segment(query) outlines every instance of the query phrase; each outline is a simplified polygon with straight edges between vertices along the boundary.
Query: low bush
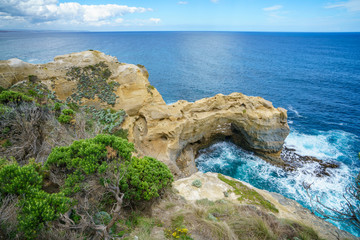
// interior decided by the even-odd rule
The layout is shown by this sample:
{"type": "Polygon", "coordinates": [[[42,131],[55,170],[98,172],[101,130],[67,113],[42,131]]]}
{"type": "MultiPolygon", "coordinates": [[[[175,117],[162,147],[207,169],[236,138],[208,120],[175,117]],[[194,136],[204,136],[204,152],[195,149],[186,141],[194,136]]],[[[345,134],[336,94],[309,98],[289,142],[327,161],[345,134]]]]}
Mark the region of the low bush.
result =
{"type": "Polygon", "coordinates": [[[0,170],[0,192],[19,195],[31,193],[33,190],[37,190],[41,189],[42,178],[36,170],[35,165],[26,165],[22,167],[21,167],[17,163],[3,166],[0,170]]]}
{"type": "Polygon", "coordinates": [[[131,155],[134,150],[133,144],[130,143],[123,139],[114,136],[101,134],[92,139],[89,139],[74,141],[72,145],[64,147],[57,147],[52,150],[45,165],[48,168],[56,167],[65,168],[68,172],[63,191],[68,195],[78,192],[81,188],[79,184],[84,180],[84,176],[95,173],[103,174],[106,171],[109,163],[116,159],[120,159],[122,162],[131,160],[131,155]]]}
{"type": "Polygon", "coordinates": [[[74,112],[72,109],[64,109],[63,108],[62,113],[58,118],[58,120],[60,123],[67,124],[71,123],[71,122],[74,118],[75,113],[74,112]]]}
{"type": "Polygon", "coordinates": [[[197,179],[192,182],[192,186],[194,186],[198,188],[201,188],[202,184],[201,180],[199,179],[197,179]]]}
{"type": "Polygon", "coordinates": [[[123,202],[117,199],[124,193],[124,199],[128,199],[133,205],[141,201],[147,201],[159,196],[163,189],[171,184],[173,177],[166,165],[153,158],[148,157],[140,158],[131,157],[134,150],[133,144],[124,139],[111,135],[100,134],[94,138],[75,141],[70,146],[54,148],[43,166],[29,159],[29,163],[23,166],[10,162],[5,159],[0,158],[0,196],[14,195],[18,198],[17,222],[17,235],[29,239],[37,239],[40,233],[50,230],[45,226],[64,225],[65,213],[73,222],[72,224],[82,224],[100,220],[99,224],[110,224],[108,234],[114,233],[115,227],[112,222],[117,221],[118,213],[111,216],[103,213],[111,211],[115,201],[120,207],[123,202]],[[90,200],[100,204],[95,206],[91,206],[91,210],[85,207],[83,198],[92,199],[89,194],[95,194],[97,200],[90,200]],[[58,189],[50,194],[46,184],[52,183],[53,176],[57,179],[58,189]],[[114,199],[111,201],[107,200],[107,206],[101,209],[98,208],[103,201],[106,196],[114,199]],[[95,184],[99,193],[90,190],[95,184]],[[104,211],[96,215],[99,210],[104,211]],[[112,195],[116,191],[118,195],[112,195]],[[47,179],[44,184],[43,178],[47,179]],[[89,184],[88,180],[93,183],[89,184]]]}
{"type": "Polygon", "coordinates": [[[59,102],[56,102],[54,105],[53,109],[56,111],[60,111],[63,104],[59,102]]]}
{"type": "Polygon", "coordinates": [[[65,197],[63,193],[51,194],[45,192],[41,190],[43,178],[38,171],[38,166],[35,164],[29,164],[21,167],[16,163],[9,164],[4,160],[0,168],[0,193],[4,196],[8,194],[12,194],[16,195],[20,198],[19,205],[20,209],[17,217],[18,223],[18,230],[25,235],[25,238],[33,239],[43,227],[46,222],[56,220],[60,215],[60,213],[65,213],[69,208],[71,204],[70,199],[65,197]]]}
{"type": "Polygon", "coordinates": [[[13,103],[20,104],[18,103],[25,102],[32,102],[34,99],[32,97],[26,96],[26,95],[22,93],[9,90],[5,90],[0,93],[0,103],[4,104],[13,103]]]}
{"type": "Polygon", "coordinates": [[[126,171],[125,176],[120,183],[120,189],[125,195],[125,199],[134,201],[145,200],[149,200],[153,198],[158,197],[160,192],[166,187],[170,186],[173,180],[173,176],[167,166],[163,163],[155,159],[150,157],[138,158],[134,157],[126,171]]]}
{"type": "Polygon", "coordinates": [[[50,194],[45,192],[41,190],[39,191],[34,190],[28,197],[22,199],[19,203],[22,207],[18,216],[18,227],[19,231],[23,232],[25,236],[30,239],[34,238],[38,235],[39,231],[43,228],[46,222],[52,221],[58,219],[61,213],[65,213],[70,209],[71,203],[71,199],[65,197],[63,193],[56,193],[50,194]]]}

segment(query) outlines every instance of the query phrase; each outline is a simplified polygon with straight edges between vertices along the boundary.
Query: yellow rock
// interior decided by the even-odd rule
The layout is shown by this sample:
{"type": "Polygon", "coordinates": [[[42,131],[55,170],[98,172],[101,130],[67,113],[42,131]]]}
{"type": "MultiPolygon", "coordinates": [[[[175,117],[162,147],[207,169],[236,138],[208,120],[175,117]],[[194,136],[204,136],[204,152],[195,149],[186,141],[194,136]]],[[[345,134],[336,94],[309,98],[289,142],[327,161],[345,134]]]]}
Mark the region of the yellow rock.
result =
{"type": "Polygon", "coordinates": [[[93,105],[97,107],[110,107],[117,110],[124,109],[128,116],[122,126],[129,130],[129,140],[134,143],[139,155],[146,155],[154,157],[166,163],[175,175],[180,176],[189,175],[197,171],[194,160],[199,149],[206,147],[218,140],[228,139],[241,146],[253,151],[267,160],[275,164],[283,164],[279,155],[285,139],[289,132],[286,109],[274,108],[272,103],[260,97],[251,97],[238,93],[233,93],[227,96],[220,94],[213,97],[199,100],[193,103],[181,100],[171,105],[166,104],[157,90],[151,86],[148,80],[148,73],[143,66],[130,64],[119,63],[116,58],[97,51],[84,51],[55,57],[53,62],[42,64],[30,64],[17,59],[12,59],[5,61],[0,61],[0,86],[7,88],[19,82],[28,80],[29,75],[34,75],[56,93],[57,97],[62,100],[66,100],[72,94],[77,91],[77,82],[68,80],[67,73],[74,67],[84,67],[104,62],[111,72],[108,82],[114,81],[120,84],[115,90],[116,102],[113,106],[101,101],[96,95],[94,99],[82,99],[83,105],[93,105]]]}

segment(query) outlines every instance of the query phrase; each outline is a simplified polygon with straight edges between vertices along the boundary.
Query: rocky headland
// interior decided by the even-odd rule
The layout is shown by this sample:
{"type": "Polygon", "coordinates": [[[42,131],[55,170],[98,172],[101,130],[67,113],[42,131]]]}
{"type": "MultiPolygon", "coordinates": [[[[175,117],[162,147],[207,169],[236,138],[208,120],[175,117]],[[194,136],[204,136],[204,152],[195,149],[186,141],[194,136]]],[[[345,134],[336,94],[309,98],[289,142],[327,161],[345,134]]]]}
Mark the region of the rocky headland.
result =
{"type": "Polygon", "coordinates": [[[157,90],[148,82],[148,72],[143,66],[121,63],[115,58],[96,51],[88,51],[55,57],[53,62],[45,64],[30,64],[17,59],[11,59],[7,61],[0,61],[0,87],[7,88],[28,80],[31,76],[46,85],[59,99],[64,101],[70,99],[84,105],[117,109],[124,109],[128,116],[122,126],[129,130],[129,140],[134,143],[140,155],[146,155],[154,157],[166,163],[176,176],[187,176],[197,171],[194,160],[199,149],[206,147],[216,141],[223,139],[229,139],[240,146],[250,150],[267,160],[275,164],[280,165],[284,163],[280,156],[284,140],[289,133],[286,110],[282,108],[274,108],[272,103],[260,97],[249,97],[237,92],[227,96],[220,94],[210,98],[202,99],[193,103],[181,100],[171,105],[166,104],[157,90]],[[106,85],[101,85],[93,81],[94,86],[87,85],[74,78],[75,72],[90,66],[99,67],[101,72],[109,71],[108,83],[117,86],[107,92],[106,85]],[[95,66],[100,63],[105,65],[95,66]]]}
{"type": "MultiPolygon", "coordinates": [[[[213,97],[202,99],[192,103],[182,100],[170,105],[166,104],[157,90],[148,81],[148,73],[144,66],[121,63],[116,58],[97,51],[84,51],[55,57],[53,62],[42,64],[30,64],[17,59],[12,59],[5,61],[0,61],[0,87],[7,89],[15,88],[25,82],[35,82],[43,84],[56,98],[64,102],[72,102],[84,106],[93,106],[98,109],[110,108],[116,111],[123,109],[127,114],[121,128],[128,130],[128,140],[134,143],[138,156],[151,156],[165,163],[178,180],[173,184],[179,195],[191,202],[205,198],[211,201],[224,200],[238,204],[253,204],[250,202],[239,202],[232,185],[220,180],[217,174],[207,174],[197,173],[195,159],[199,150],[207,147],[216,141],[229,140],[242,147],[253,152],[265,160],[277,166],[289,167],[289,161],[283,161],[284,156],[290,155],[295,159],[300,158],[287,150],[287,154],[282,153],[284,141],[290,131],[287,122],[287,111],[282,108],[275,108],[272,103],[260,97],[252,97],[237,93],[226,95],[219,94],[213,97]],[[198,178],[202,183],[202,188],[192,187],[192,182],[198,178]]],[[[325,239],[354,238],[353,236],[318,218],[294,201],[285,198],[280,195],[255,188],[246,183],[241,183],[246,187],[252,189],[278,210],[271,212],[278,218],[287,218],[311,226],[325,239]]],[[[252,205],[256,208],[262,207],[257,204],[252,205]]],[[[336,167],[327,165],[323,167],[336,167]]]]}

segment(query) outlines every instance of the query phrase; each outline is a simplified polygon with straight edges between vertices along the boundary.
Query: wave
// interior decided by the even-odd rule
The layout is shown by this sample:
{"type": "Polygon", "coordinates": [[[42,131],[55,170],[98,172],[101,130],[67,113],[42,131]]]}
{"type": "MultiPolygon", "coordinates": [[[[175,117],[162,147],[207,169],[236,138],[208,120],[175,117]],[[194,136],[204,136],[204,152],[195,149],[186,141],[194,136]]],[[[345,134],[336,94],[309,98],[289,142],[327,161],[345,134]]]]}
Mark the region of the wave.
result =
{"type": "MultiPolygon", "coordinates": [[[[287,172],[264,161],[253,154],[242,149],[230,142],[219,142],[201,151],[196,161],[199,171],[206,172],[217,172],[228,175],[251,184],[256,187],[281,194],[297,201],[305,207],[311,209],[312,204],[302,183],[311,184],[310,195],[319,197],[324,205],[337,209],[341,209],[341,206],[345,201],[343,197],[346,187],[353,183],[355,177],[359,171],[355,163],[358,163],[357,155],[352,151],[350,146],[359,142],[356,136],[347,132],[339,131],[317,132],[313,135],[305,134],[293,131],[286,140],[286,146],[294,148],[299,154],[313,156],[326,161],[336,161],[340,163],[340,167],[335,169],[327,169],[330,175],[321,177],[316,174],[316,170],[319,166],[318,162],[306,164],[292,172],[287,172]]],[[[355,235],[360,236],[360,232],[358,232],[343,222],[331,222],[341,229],[348,231],[355,235]]]]}
{"type": "Polygon", "coordinates": [[[298,111],[294,108],[292,107],[294,106],[290,105],[288,106],[288,110],[294,113],[296,117],[302,117],[302,115],[300,115],[298,111]]]}
{"type": "Polygon", "coordinates": [[[353,164],[354,162],[358,162],[356,158],[357,152],[351,149],[360,142],[359,139],[356,135],[343,131],[339,130],[323,131],[313,131],[313,134],[304,134],[299,132],[293,129],[288,136],[285,141],[285,146],[295,149],[298,154],[306,156],[312,156],[324,160],[336,160],[353,164]],[[349,158],[353,161],[348,162],[349,158]]]}

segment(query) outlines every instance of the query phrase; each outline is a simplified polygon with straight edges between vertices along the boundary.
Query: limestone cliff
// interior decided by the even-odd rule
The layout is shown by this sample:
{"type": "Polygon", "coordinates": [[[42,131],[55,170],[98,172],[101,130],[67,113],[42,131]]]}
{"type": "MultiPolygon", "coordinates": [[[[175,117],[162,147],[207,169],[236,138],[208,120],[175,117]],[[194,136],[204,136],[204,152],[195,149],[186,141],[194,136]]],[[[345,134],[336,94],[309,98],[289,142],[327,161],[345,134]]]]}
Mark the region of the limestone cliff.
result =
{"type": "Polygon", "coordinates": [[[128,116],[122,127],[129,129],[129,140],[134,143],[140,154],[155,157],[167,164],[175,175],[182,176],[196,172],[194,159],[198,150],[205,147],[218,140],[225,139],[231,140],[237,144],[252,151],[275,164],[282,164],[280,153],[285,139],[289,132],[286,109],[274,108],[271,102],[267,101],[260,97],[249,97],[237,92],[226,96],[219,94],[210,98],[202,99],[193,103],[181,100],[171,105],[166,104],[157,90],[148,82],[148,73],[143,66],[120,63],[116,58],[97,51],[87,51],[55,57],[53,62],[42,64],[34,64],[26,63],[18,59],[12,59],[5,61],[0,61],[0,86],[7,88],[22,81],[33,80],[40,81],[48,86],[60,100],[73,100],[85,105],[91,105],[125,110],[128,116]],[[98,80],[107,77],[105,83],[98,80]]]}

